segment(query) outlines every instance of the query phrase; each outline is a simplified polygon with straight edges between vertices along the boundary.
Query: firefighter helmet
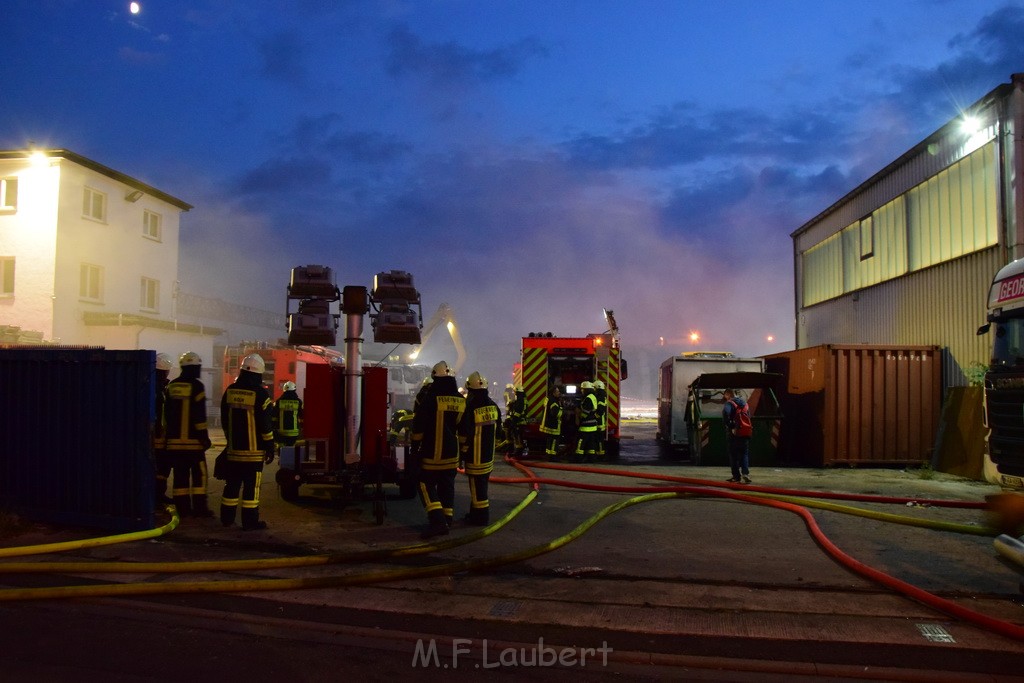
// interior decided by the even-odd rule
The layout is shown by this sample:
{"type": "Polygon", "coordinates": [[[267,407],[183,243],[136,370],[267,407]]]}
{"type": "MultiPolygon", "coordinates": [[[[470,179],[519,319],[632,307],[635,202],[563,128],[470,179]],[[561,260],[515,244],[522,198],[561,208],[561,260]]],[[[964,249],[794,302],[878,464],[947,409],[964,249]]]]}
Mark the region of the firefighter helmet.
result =
{"type": "Polygon", "coordinates": [[[283,384],[283,391],[296,391],[296,383],[288,381],[283,384]]]}
{"type": "Polygon", "coordinates": [[[432,377],[436,378],[440,377],[451,376],[451,371],[446,361],[440,361],[433,366],[432,371],[432,377]]]}
{"type": "Polygon", "coordinates": [[[422,387],[425,387],[429,385],[433,382],[433,378],[430,376],[427,377],[422,380],[422,387]]]}
{"type": "Polygon", "coordinates": [[[197,353],[190,351],[182,354],[179,358],[179,364],[181,367],[192,366],[202,366],[202,359],[197,353]]]}
{"type": "Polygon", "coordinates": [[[253,353],[247,356],[243,359],[240,367],[242,371],[247,371],[262,375],[265,368],[265,362],[261,355],[253,353]]]}
{"type": "Polygon", "coordinates": [[[470,374],[467,380],[466,387],[470,389],[487,389],[487,380],[477,371],[470,374]]]}
{"type": "Polygon", "coordinates": [[[172,361],[171,356],[165,353],[158,353],[156,356],[155,365],[155,369],[166,372],[170,370],[172,366],[172,361]]]}
{"type": "Polygon", "coordinates": [[[580,389],[585,391],[586,390],[591,390],[594,388],[593,384],[589,381],[583,381],[580,385],[580,389]]]}
{"type": "Polygon", "coordinates": [[[605,386],[603,382],[604,381],[598,380],[593,383],[593,385],[594,389],[601,390],[605,389],[605,386]]]}

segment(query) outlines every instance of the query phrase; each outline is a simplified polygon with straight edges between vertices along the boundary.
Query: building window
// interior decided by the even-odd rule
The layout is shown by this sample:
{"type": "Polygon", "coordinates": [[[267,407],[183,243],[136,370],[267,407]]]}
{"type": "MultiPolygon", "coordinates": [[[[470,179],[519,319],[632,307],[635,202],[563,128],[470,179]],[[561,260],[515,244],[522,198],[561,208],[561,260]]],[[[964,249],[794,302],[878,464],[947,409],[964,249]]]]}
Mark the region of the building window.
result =
{"type": "Polygon", "coordinates": [[[860,260],[868,259],[874,255],[874,232],[872,216],[868,216],[860,221],[859,228],[860,256],[860,260]]]}
{"type": "Polygon", "coordinates": [[[102,302],[103,284],[103,268],[92,264],[82,264],[80,270],[80,298],[87,301],[102,302]]]}
{"type": "Polygon", "coordinates": [[[99,221],[106,222],[106,195],[87,187],[85,187],[83,197],[83,216],[89,218],[99,221]]]}
{"type": "Polygon", "coordinates": [[[6,177],[0,179],[0,210],[5,210],[12,211],[17,209],[18,195],[18,177],[6,177]]]}
{"type": "Polygon", "coordinates": [[[141,289],[140,306],[142,310],[150,312],[158,312],[159,308],[159,281],[144,277],[141,280],[141,289]]]}
{"type": "Polygon", "coordinates": [[[15,257],[0,257],[0,296],[8,297],[14,295],[15,275],[15,257]]]}
{"type": "Polygon", "coordinates": [[[161,215],[151,211],[145,210],[143,213],[143,233],[144,237],[157,241],[161,241],[162,237],[162,224],[161,215]]]}

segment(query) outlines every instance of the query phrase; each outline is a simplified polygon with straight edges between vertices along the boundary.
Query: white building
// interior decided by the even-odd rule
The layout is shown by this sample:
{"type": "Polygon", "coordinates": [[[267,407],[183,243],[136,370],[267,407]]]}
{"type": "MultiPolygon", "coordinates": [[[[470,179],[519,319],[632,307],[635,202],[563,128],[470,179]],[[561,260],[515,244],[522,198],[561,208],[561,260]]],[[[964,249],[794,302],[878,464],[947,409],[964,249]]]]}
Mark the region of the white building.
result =
{"type": "Polygon", "coordinates": [[[129,176],[65,149],[0,151],[0,340],[9,342],[30,341],[68,345],[101,346],[110,349],[152,349],[176,356],[187,350],[197,351],[205,360],[212,359],[214,340],[223,330],[179,321],[176,309],[180,216],[193,207],[184,201],[129,176]]]}

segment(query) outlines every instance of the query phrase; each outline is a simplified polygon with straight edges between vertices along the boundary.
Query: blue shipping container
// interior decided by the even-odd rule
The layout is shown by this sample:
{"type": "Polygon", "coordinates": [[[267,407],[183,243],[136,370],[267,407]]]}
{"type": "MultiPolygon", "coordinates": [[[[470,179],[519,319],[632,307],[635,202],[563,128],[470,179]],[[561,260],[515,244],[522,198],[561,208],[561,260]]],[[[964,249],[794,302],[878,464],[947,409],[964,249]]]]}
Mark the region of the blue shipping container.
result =
{"type": "Polygon", "coordinates": [[[123,351],[85,348],[35,347],[0,349],[0,507],[36,521],[104,529],[117,532],[151,529],[154,524],[154,470],[151,436],[155,408],[154,391],[154,350],[123,351]]]}

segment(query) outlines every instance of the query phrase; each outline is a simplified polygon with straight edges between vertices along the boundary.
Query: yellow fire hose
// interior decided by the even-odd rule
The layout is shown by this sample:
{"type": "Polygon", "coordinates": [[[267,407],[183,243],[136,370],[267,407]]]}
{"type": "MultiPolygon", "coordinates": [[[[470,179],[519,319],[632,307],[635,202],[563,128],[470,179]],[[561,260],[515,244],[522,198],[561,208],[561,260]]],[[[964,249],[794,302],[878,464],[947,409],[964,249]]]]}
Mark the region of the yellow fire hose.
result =
{"type": "Polygon", "coordinates": [[[25,573],[180,573],[257,570],[318,566],[347,563],[365,562],[394,557],[415,556],[456,547],[477,541],[496,532],[506,525],[528,506],[538,495],[537,490],[531,490],[521,502],[500,519],[488,526],[471,533],[434,542],[371,550],[299,557],[273,558],[242,560],[165,562],[42,562],[0,563],[0,574],[25,573]]]}
{"type": "Polygon", "coordinates": [[[54,553],[115,544],[158,537],[175,529],[181,521],[175,506],[169,505],[165,508],[172,517],[167,524],[157,528],[109,536],[46,544],[16,547],[0,548],[0,558],[7,557],[17,557],[29,555],[54,553]]]}
{"type": "Polygon", "coordinates": [[[394,581],[449,575],[462,572],[482,570],[531,558],[557,549],[576,539],[602,519],[615,512],[643,502],[683,497],[682,493],[658,493],[634,497],[608,506],[582,523],[570,532],[547,543],[506,555],[434,565],[426,567],[376,571],[342,576],[310,577],[294,579],[255,579],[216,581],[110,584],[8,589],[0,590],[0,602],[48,599],[166,594],[246,592],[325,588],[366,585],[394,581]]]}

